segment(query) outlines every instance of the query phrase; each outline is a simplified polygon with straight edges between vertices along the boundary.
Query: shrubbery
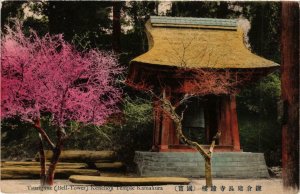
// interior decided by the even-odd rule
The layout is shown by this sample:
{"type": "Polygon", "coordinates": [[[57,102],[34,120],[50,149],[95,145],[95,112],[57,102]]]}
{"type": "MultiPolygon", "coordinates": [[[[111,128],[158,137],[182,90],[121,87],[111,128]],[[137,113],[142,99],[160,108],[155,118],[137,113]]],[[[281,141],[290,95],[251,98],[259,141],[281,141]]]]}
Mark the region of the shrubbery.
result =
{"type": "Polygon", "coordinates": [[[265,154],[267,165],[272,166],[281,164],[281,129],[278,106],[280,97],[280,79],[277,71],[269,75],[256,84],[248,87],[242,90],[237,99],[238,103],[238,114],[241,144],[243,151],[256,152],[261,152],[265,154]]]}
{"type": "MultiPolygon", "coordinates": [[[[102,126],[88,125],[84,126],[78,123],[71,122],[66,130],[73,133],[64,145],[65,149],[101,150],[116,150],[119,154],[119,159],[129,164],[132,160],[134,155],[134,151],[139,150],[150,150],[152,143],[152,105],[150,100],[137,98],[133,100],[130,97],[126,96],[122,102],[123,110],[121,117],[119,114],[118,122],[112,118],[108,123],[102,126]]],[[[17,159],[32,158],[38,150],[38,134],[35,130],[25,123],[20,122],[18,118],[3,121],[2,126],[2,158],[17,159]]],[[[52,127],[49,122],[50,118],[49,116],[44,116],[42,120],[42,124],[46,131],[49,132],[49,136],[53,137],[55,131],[50,129],[52,127]]]]}

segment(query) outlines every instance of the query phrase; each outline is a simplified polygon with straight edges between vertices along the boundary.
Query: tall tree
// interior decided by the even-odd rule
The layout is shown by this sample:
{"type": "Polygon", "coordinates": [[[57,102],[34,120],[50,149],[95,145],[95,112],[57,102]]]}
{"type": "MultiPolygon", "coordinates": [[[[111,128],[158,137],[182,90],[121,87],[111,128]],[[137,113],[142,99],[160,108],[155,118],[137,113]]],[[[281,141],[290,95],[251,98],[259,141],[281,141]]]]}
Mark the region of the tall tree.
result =
{"type": "Polygon", "coordinates": [[[120,42],[121,34],[121,25],[120,21],[121,13],[120,15],[121,10],[122,2],[113,2],[113,41],[112,43],[114,51],[119,52],[120,52],[121,48],[120,42]]]}
{"type": "Polygon", "coordinates": [[[283,182],[285,187],[299,187],[299,3],[295,2],[282,2],[282,8],[281,23],[282,27],[281,36],[281,52],[282,57],[281,70],[281,84],[283,105],[284,113],[282,127],[282,152],[283,182]]]}
{"type": "Polygon", "coordinates": [[[176,1],[178,2],[173,2],[172,5],[171,11],[169,14],[173,16],[182,17],[201,17],[222,18],[228,18],[235,15],[239,14],[230,9],[228,9],[228,7],[230,3],[226,2],[212,2],[206,1],[208,2],[192,1],[185,1],[187,2],[181,1],[176,1]]]}
{"type": "Polygon", "coordinates": [[[38,33],[39,34],[43,35],[47,33],[48,31],[48,22],[47,18],[43,13],[44,8],[47,7],[47,2],[43,1],[36,2],[28,1],[4,1],[0,3],[2,3],[1,12],[1,29],[4,33],[5,29],[4,26],[7,25],[14,25],[14,19],[17,18],[22,21],[23,21],[23,25],[25,29],[25,32],[30,30],[28,29],[31,28],[35,29],[38,33]]]}
{"type": "Polygon", "coordinates": [[[244,17],[245,17],[249,20],[251,24],[251,28],[249,31],[249,44],[250,42],[252,52],[253,52],[268,59],[273,60],[278,63],[280,62],[280,17],[281,7],[280,2],[254,2],[256,3],[250,2],[252,3],[240,3],[239,5],[243,7],[242,13],[244,17]]]}
{"type": "Polygon", "coordinates": [[[111,38],[108,38],[105,36],[111,28],[111,20],[109,16],[111,9],[112,2],[88,1],[49,1],[48,6],[45,10],[45,14],[49,17],[49,30],[51,34],[55,34],[62,33],[67,41],[71,41],[75,35],[81,36],[86,35],[88,40],[91,42],[93,48],[100,45],[100,44],[104,46],[109,45],[111,48],[111,38]]]}
{"type": "Polygon", "coordinates": [[[9,22],[9,19],[19,17],[17,18],[23,17],[24,13],[23,14],[22,5],[26,2],[24,1],[4,1],[0,3],[2,4],[1,11],[1,28],[3,31],[5,24],[6,26],[9,22]]]}

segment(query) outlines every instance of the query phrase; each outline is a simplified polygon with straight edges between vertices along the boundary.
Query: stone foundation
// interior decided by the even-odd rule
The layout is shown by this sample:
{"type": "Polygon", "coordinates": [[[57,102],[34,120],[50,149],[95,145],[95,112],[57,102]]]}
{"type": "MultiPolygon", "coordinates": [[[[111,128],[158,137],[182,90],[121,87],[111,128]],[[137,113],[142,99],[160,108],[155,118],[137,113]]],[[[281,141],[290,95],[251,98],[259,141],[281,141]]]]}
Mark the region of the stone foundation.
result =
{"type": "MultiPolygon", "coordinates": [[[[144,152],[136,151],[134,160],[137,166],[137,173],[141,176],[158,176],[168,176],[191,177],[204,177],[205,173],[204,169],[205,167],[205,163],[203,157],[197,152],[192,152],[188,153],[184,152],[144,152]]],[[[212,163],[212,176],[215,178],[269,178],[268,172],[263,153],[239,152],[217,152],[213,154],[212,163]]]]}

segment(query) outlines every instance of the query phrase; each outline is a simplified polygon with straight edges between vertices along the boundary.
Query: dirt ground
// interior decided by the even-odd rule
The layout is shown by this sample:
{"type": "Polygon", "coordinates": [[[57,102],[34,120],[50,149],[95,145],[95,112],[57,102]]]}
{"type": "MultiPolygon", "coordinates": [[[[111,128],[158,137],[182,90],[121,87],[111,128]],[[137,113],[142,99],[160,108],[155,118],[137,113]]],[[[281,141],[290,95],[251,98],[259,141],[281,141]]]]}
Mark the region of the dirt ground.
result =
{"type": "Polygon", "coordinates": [[[257,180],[249,179],[232,180],[228,179],[214,179],[213,182],[215,191],[211,191],[211,187],[206,190],[204,186],[206,182],[202,179],[192,179],[190,185],[177,185],[151,186],[132,186],[117,187],[103,186],[96,186],[75,184],[70,182],[67,180],[56,180],[54,186],[46,188],[39,187],[39,180],[2,180],[0,184],[2,193],[20,193],[24,194],[29,193],[43,193],[47,194],[51,193],[60,194],[82,194],[86,193],[109,194],[165,194],[172,194],[176,193],[181,194],[219,194],[219,193],[226,194],[240,194],[244,193],[263,194],[295,194],[300,192],[293,190],[283,191],[281,179],[261,179],[257,180]],[[242,187],[244,191],[241,191],[242,187]]]}

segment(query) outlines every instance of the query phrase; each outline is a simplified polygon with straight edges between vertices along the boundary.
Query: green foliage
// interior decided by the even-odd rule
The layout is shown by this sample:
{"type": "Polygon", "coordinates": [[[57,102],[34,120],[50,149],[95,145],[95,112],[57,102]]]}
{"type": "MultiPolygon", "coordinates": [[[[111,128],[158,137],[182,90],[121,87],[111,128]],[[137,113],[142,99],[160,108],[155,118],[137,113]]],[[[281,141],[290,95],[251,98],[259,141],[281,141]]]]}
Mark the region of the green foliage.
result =
{"type": "Polygon", "coordinates": [[[125,162],[129,166],[133,165],[132,161],[134,156],[134,151],[139,150],[150,150],[152,143],[152,127],[153,123],[152,112],[152,106],[151,101],[139,98],[133,100],[130,97],[126,96],[123,102],[123,110],[121,118],[121,122],[116,122],[118,119],[114,119],[110,122],[105,125],[101,126],[96,126],[92,125],[86,126],[80,126],[74,127],[76,132],[67,141],[65,147],[67,149],[79,149],[102,150],[115,150],[119,155],[119,159],[125,162]],[[79,130],[75,128],[82,128],[79,130]]]}
{"type": "Polygon", "coordinates": [[[124,100],[124,107],[123,112],[125,116],[125,126],[128,126],[136,128],[142,124],[140,123],[149,123],[153,119],[152,110],[152,105],[150,99],[149,101],[144,99],[138,98],[134,100],[133,100],[128,97],[127,96],[124,100]]]}
{"type": "Polygon", "coordinates": [[[185,1],[187,2],[181,1],[177,1],[179,2],[173,2],[171,11],[168,15],[174,16],[187,17],[198,17],[219,18],[227,18],[238,17],[239,13],[234,11],[235,10],[228,9],[229,4],[233,4],[232,3],[226,2],[211,2],[207,1],[203,2],[195,1],[185,1]]]}
{"type": "Polygon", "coordinates": [[[4,29],[4,25],[6,25],[10,23],[10,19],[13,18],[22,18],[24,15],[22,5],[26,2],[24,1],[4,1],[0,3],[2,4],[1,11],[1,27],[2,31],[4,29]]]}
{"type": "MultiPolygon", "coordinates": [[[[128,165],[132,165],[132,161],[134,156],[134,151],[139,150],[150,150],[152,143],[152,127],[153,123],[152,118],[152,105],[150,100],[141,99],[141,98],[132,99],[126,95],[122,104],[123,108],[122,114],[117,117],[113,118],[106,124],[102,126],[88,125],[84,125],[80,123],[70,122],[66,128],[67,134],[71,136],[66,140],[64,149],[102,150],[116,150],[119,154],[120,160],[125,161],[128,165]]],[[[17,118],[13,119],[8,119],[2,122],[2,134],[1,138],[2,142],[1,147],[2,152],[1,154],[2,158],[18,159],[31,158],[38,152],[38,133],[31,124],[22,122],[17,118]]],[[[53,141],[55,141],[55,126],[51,126],[51,116],[43,115],[41,122],[42,126],[53,141]]]]}
{"type": "Polygon", "coordinates": [[[243,151],[248,152],[257,152],[264,153],[265,155],[266,162],[268,166],[277,166],[281,165],[281,128],[278,122],[274,122],[274,119],[263,118],[259,116],[251,115],[245,115],[241,113],[238,113],[240,134],[241,143],[243,151]]]}
{"type": "Polygon", "coordinates": [[[4,32],[5,30],[4,26],[7,25],[14,25],[13,19],[17,19],[23,22],[23,25],[25,29],[25,34],[27,34],[28,33],[30,29],[34,29],[39,35],[43,35],[49,32],[48,23],[48,19],[45,14],[44,16],[43,13],[43,9],[46,7],[47,3],[43,2],[36,2],[36,3],[25,1],[4,1],[3,3],[2,1],[1,16],[1,28],[4,32]],[[31,15],[26,14],[24,13],[29,13],[30,11],[31,15]]]}
{"type": "Polygon", "coordinates": [[[280,28],[281,2],[259,2],[251,3],[246,3],[242,4],[244,8],[243,11],[243,16],[249,20],[251,24],[251,28],[249,32],[250,41],[251,47],[253,52],[268,59],[272,60],[280,64],[280,28]]]}
{"type": "Polygon", "coordinates": [[[280,82],[280,78],[278,72],[276,72],[269,75],[264,78],[259,82],[255,84],[245,88],[242,91],[239,95],[239,106],[241,107],[241,111],[246,112],[250,114],[255,114],[259,115],[263,117],[270,117],[272,114],[272,117],[276,118],[277,112],[277,104],[279,100],[281,91],[280,88],[281,87],[280,82]]]}
{"type": "Polygon", "coordinates": [[[149,16],[152,15],[156,15],[156,10],[157,2],[153,1],[131,1],[128,6],[125,7],[125,12],[133,19],[133,23],[134,31],[138,31],[144,29],[144,23],[149,16]]]}
{"type": "MultiPolygon", "coordinates": [[[[259,152],[265,153],[267,165],[272,166],[281,164],[281,127],[280,122],[278,119],[278,104],[280,97],[281,89],[279,72],[275,72],[262,79],[262,80],[254,85],[244,88],[238,98],[238,112],[240,132],[241,142],[244,151],[259,152]]],[[[251,3],[240,3],[243,8],[242,14],[251,22],[251,28],[248,34],[252,52],[271,60],[280,63],[280,31],[279,27],[280,23],[280,2],[259,2],[255,3],[251,3]]]]}
{"type": "Polygon", "coordinates": [[[281,127],[280,122],[278,119],[278,110],[277,105],[279,101],[280,97],[280,79],[277,71],[269,75],[256,84],[243,89],[237,98],[238,106],[238,114],[240,134],[241,144],[244,151],[259,152],[265,153],[266,161],[269,166],[280,165],[281,157],[281,127]]]}
{"type": "Polygon", "coordinates": [[[63,1],[50,1],[47,8],[43,12],[48,16],[49,20],[49,28],[51,33],[55,34],[59,33],[63,33],[66,40],[71,40],[75,34],[82,35],[88,31],[92,34],[97,33],[97,35],[106,34],[106,32],[111,26],[111,21],[108,16],[111,10],[110,8],[111,2],[96,2],[88,1],[90,2],[76,1],[69,1],[71,2],[63,1]]]}
{"type": "MultiPolygon", "coordinates": [[[[38,151],[39,134],[37,130],[33,126],[33,124],[23,121],[17,116],[13,118],[9,118],[2,120],[1,125],[1,158],[5,159],[22,160],[25,158],[30,158],[31,160],[38,151]]],[[[56,135],[55,134],[55,126],[51,126],[51,117],[47,114],[42,116],[41,120],[41,124],[51,139],[55,140],[56,135]]],[[[45,149],[49,149],[48,145],[44,145],[45,149]]]]}
{"type": "Polygon", "coordinates": [[[11,159],[21,160],[22,159],[32,157],[37,150],[32,149],[33,147],[37,147],[38,145],[36,140],[33,140],[38,138],[38,134],[37,132],[32,130],[32,126],[30,124],[21,122],[19,117],[15,117],[17,118],[11,118],[2,120],[1,123],[1,158],[4,159],[6,158],[11,159]]]}
{"type": "MultiPolygon", "coordinates": [[[[132,30],[130,30],[125,34],[124,32],[121,36],[121,44],[122,52],[120,56],[120,60],[121,64],[127,64],[134,58],[148,50],[148,43],[146,35],[144,26],[146,22],[150,15],[156,15],[157,2],[151,1],[131,1],[127,4],[123,5],[123,9],[124,13],[128,15],[131,20],[132,30]]],[[[126,23],[121,24],[126,26],[126,23]]]]}

